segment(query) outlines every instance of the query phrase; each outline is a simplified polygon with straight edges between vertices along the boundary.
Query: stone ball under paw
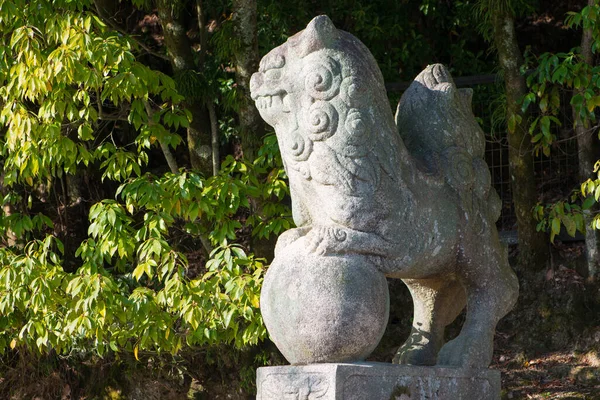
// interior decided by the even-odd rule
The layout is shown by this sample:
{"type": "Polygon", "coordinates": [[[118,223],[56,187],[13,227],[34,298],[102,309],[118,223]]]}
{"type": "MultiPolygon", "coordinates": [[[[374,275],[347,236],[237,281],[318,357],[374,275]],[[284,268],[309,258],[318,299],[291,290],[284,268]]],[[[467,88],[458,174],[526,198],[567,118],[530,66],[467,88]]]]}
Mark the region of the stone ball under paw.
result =
{"type": "Polygon", "coordinates": [[[301,364],[335,362],[348,362],[364,360],[376,347],[386,328],[389,312],[389,297],[386,279],[365,257],[355,255],[339,256],[322,256],[307,252],[301,245],[291,245],[276,257],[267,272],[261,294],[261,310],[265,324],[273,341],[291,364],[301,364]]]}

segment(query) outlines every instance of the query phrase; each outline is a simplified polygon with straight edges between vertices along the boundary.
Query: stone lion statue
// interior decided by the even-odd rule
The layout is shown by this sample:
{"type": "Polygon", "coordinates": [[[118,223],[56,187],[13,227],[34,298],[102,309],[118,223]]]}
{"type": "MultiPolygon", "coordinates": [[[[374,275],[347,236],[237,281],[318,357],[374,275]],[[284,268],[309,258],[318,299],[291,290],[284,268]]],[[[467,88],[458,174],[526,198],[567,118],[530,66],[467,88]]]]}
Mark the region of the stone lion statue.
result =
{"type": "Polygon", "coordinates": [[[367,48],[353,35],[336,29],[328,17],[319,15],[306,28],[266,55],[251,80],[251,94],[263,119],[275,129],[289,182],[296,227],[279,236],[274,261],[266,275],[260,303],[264,321],[275,343],[292,364],[353,361],[366,358],[382,336],[387,320],[385,277],[402,279],[409,289],[414,301],[414,320],[410,336],[399,349],[394,361],[407,364],[487,367],[491,361],[496,322],[514,306],[518,292],[518,281],[508,264],[506,251],[499,241],[495,224],[500,212],[500,200],[491,185],[488,167],[483,159],[485,138],[471,111],[471,92],[457,89],[446,67],[432,64],[419,74],[399,102],[395,120],[388,102],[381,72],[367,48]],[[444,330],[467,305],[467,314],[461,333],[453,340],[444,344],[444,330]]]}

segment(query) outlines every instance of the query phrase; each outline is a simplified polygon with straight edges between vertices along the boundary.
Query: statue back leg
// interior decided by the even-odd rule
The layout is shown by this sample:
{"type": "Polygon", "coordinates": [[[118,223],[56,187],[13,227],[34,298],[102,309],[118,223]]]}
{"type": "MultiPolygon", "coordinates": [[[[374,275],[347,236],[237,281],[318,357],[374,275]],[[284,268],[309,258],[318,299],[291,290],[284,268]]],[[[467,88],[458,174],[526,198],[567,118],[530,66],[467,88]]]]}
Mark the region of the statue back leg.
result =
{"type": "Polygon", "coordinates": [[[393,362],[402,364],[421,365],[435,365],[438,353],[444,342],[444,335],[445,327],[453,321],[463,309],[466,303],[465,290],[457,279],[453,276],[449,275],[430,279],[407,279],[403,280],[409,289],[413,299],[414,309],[413,323],[410,335],[403,345],[399,348],[393,362]]]}
{"type": "Polygon", "coordinates": [[[493,338],[497,322],[513,308],[518,295],[518,281],[508,262],[506,249],[500,244],[495,233],[473,236],[468,240],[469,246],[463,250],[457,273],[459,273],[467,294],[467,313],[464,325],[458,337],[443,346],[438,356],[438,364],[472,368],[487,368],[491,362],[493,350],[493,338]]]}

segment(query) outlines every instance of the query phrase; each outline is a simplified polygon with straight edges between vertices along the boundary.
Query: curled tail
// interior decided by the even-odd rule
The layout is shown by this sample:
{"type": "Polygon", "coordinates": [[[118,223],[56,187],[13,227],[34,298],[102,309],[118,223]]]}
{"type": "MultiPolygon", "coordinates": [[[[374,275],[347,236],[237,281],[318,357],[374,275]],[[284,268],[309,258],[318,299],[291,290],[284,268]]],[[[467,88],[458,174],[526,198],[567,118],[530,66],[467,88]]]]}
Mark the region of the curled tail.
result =
{"type": "Polygon", "coordinates": [[[427,67],[418,75],[410,86],[404,93],[397,107],[396,122],[398,129],[408,151],[418,162],[421,169],[426,173],[441,176],[457,192],[464,210],[470,214],[474,212],[485,220],[494,222],[498,219],[501,207],[500,200],[496,192],[491,186],[491,178],[487,164],[484,160],[485,136],[474,116],[471,109],[472,89],[458,89],[446,67],[440,64],[434,64],[427,67]]]}

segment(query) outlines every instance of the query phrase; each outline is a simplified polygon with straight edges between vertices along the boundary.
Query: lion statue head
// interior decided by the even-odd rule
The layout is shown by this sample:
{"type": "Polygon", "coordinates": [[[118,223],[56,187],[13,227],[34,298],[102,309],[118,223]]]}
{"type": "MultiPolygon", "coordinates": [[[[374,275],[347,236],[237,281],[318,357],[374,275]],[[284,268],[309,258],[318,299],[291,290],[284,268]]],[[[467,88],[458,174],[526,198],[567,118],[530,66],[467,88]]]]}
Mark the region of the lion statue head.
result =
{"type": "MultiPolygon", "coordinates": [[[[313,178],[326,184],[336,184],[328,181],[340,176],[339,170],[334,174],[318,170],[319,163],[311,162],[311,157],[326,158],[336,158],[351,175],[340,187],[352,188],[354,179],[376,180],[380,167],[364,161],[374,158],[369,155],[378,139],[373,136],[386,136],[387,147],[396,147],[398,138],[393,117],[386,95],[383,78],[375,60],[364,44],[349,33],[336,29],[328,16],[320,16],[313,19],[304,30],[289,38],[286,43],[274,49],[261,60],[259,71],[252,76],[250,85],[252,97],[263,119],[275,129],[286,168],[298,171],[307,179],[313,178]]],[[[398,151],[391,150],[387,157],[378,157],[390,159],[398,151]]]]}

